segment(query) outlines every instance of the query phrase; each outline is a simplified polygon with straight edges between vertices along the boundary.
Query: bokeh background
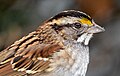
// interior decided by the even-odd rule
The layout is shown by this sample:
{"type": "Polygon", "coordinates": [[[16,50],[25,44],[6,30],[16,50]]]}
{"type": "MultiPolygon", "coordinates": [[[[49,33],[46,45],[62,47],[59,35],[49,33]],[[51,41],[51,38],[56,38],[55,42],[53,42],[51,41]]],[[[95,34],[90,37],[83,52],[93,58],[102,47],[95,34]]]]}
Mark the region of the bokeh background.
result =
{"type": "Polygon", "coordinates": [[[52,16],[53,16],[61,11],[71,9],[80,10],[87,13],[88,14],[93,17],[96,22],[100,25],[104,27],[105,27],[106,31],[104,33],[96,34],[90,43],[90,62],[87,74],[87,76],[120,76],[120,0],[0,0],[0,51],[1,51],[16,40],[20,39],[22,36],[26,35],[30,32],[34,30],[44,21],[52,16]]]}

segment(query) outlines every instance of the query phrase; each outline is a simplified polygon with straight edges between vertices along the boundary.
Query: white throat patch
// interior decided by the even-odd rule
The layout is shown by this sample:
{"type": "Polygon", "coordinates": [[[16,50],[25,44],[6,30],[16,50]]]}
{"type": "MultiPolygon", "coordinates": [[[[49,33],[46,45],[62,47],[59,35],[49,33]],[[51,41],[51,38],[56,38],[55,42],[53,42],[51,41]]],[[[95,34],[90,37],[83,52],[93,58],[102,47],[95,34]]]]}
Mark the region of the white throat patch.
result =
{"type": "Polygon", "coordinates": [[[82,34],[77,40],[77,42],[80,42],[86,44],[84,45],[88,45],[91,38],[92,38],[93,34],[91,33],[92,34],[86,33],[82,34]]]}

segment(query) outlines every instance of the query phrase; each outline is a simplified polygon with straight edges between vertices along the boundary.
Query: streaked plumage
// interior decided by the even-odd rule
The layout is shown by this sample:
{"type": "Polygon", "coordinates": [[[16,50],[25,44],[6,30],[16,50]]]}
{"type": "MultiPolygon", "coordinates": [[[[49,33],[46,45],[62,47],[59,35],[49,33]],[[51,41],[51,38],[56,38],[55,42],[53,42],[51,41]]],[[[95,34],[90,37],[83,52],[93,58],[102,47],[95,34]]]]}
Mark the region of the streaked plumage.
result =
{"type": "Polygon", "coordinates": [[[42,25],[36,30],[32,32],[26,36],[21,39],[17,41],[13,44],[1,52],[0,53],[0,76],[19,76],[23,75],[40,76],[85,76],[87,68],[87,66],[89,62],[89,49],[87,45],[88,45],[89,41],[94,33],[96,33],[104,31],[104,29],[96,24],[94,22],[92,18],[86,14],[82,12],[78,11],[71,10],[67,11],[64,11],[49,19],[42,25]]]}

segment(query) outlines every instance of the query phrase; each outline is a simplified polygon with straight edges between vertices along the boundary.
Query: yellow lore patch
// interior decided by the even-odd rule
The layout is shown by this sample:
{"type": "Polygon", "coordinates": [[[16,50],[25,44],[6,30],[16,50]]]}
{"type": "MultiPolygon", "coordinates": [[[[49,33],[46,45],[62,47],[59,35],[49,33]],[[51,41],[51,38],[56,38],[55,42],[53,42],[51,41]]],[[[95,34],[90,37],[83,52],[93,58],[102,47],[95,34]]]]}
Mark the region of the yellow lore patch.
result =
{"type": "Polygon", "coordinates": [[[80,22],[83,24],[87,24],[89,26],[93,26],[92,22],[86,18],[82,18],[81,20],[80,18],[80,22]]]}

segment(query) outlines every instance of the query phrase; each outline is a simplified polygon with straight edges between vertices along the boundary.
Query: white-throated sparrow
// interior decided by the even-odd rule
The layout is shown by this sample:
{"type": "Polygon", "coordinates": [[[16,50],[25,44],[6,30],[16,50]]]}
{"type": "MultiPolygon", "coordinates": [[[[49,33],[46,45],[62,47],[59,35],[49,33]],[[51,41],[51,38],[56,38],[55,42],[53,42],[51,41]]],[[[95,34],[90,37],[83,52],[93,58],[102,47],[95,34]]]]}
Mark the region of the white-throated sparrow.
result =
{"type": "Polygon", "coordinates": [[[38,28],[38,29],[19,40],[1,52],[0,53],[0,76],[14,76],[23,75],[42,76],[85,76],[86,70],[87,70],[87,66],[89,62],[89,50],[88,45],[89,41],[94,33],[96,33],[104,31],[104,29],[96,24],[92,18],[88,15],[80,11],[68,10],[69,11],[64,11],[49,19],[42,25],[38,28]]]}

